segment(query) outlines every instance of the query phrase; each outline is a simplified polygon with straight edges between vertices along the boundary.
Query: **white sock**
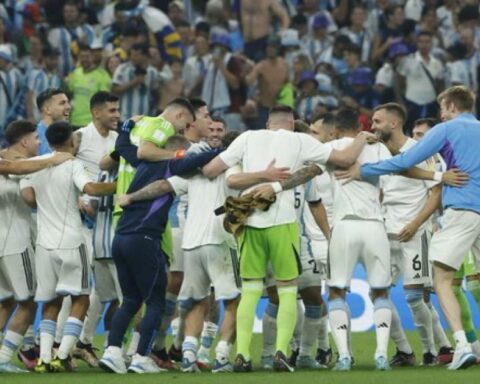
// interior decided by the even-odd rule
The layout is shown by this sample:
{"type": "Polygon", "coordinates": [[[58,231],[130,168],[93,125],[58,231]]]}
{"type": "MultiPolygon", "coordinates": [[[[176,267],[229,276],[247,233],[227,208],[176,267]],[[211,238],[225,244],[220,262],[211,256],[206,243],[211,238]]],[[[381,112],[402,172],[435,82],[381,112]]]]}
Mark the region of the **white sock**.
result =
{"type": "Polygon", "coordinates": [[[392,319],[391,324],[390,335],[396,345],[397,349],[402,352],[409,354],[411,354],[413,351],[409,343],[405,333],[402,326],[400,317],[396,308],[393,303],[391,303],[392,313],[392,319]]]}
{"type": "Polygon", "coordinates": [[[104,340],[103,347],[105,350],[108,346],[108,339],[110,331],[106,330],[104,334],[104,340]]]}
{"type": "MultiPolygon", "coordinates": [[[[326,314],[321,317],[319,326],[318,341],[318,349],[320,349],[326,351],[330,348],[328,329],[328,315],[326,314]]],[[[322,307],[324,306],[323,304],[322,307]]]]}
{"type": "Polygon", "coordinates": [[[272,356],[275,352],[276,340],[277,328],[276,323],[276,319],[278,311],[278,306],[271,303],[268,303],[266,310],[263,317],[262,323],[263,343],[263,347],[262,356],[272,356]]]}
{"type": "Polygon", "coordinates": [[[4,337],[2,346],[0,349],[0,363],[6,363],[10,361],[13,355],[16,351],[23,343],[24,336],[13,331],[7,330],[4,337]]]}
{"type": "Polygon", "coordinates": [[[197,338],[193,336],[186,336],[183,343],[182,344],[182,352],[183,358],[187,359],[189,362],[193,362],[197,360],[196,353],[197,353],[198,343],[199,343],[197,338]]]}
{"type": "Polygon", "coordinates": [[[228,342],[224,340],[220,340],[217,345],[215,349],[216,354],[216,358],[221,364],[226,363],[229,359],[229,357],[232,345],[228,342]]]}
{"type": "Polygon", "coordinates": [[[297,321],[294,330],[293,336],[291,341],[290,344],[292,351],[297,351],[295,350],[301,349],[300,348],[302,333],[303,324],[305,315],[304,314],[304,309],[303,304],[301,300],[297,300],[297,321]]]}
{"type": "Polygon", "coordinates": [[[350,357],[350,353],[348,343],[348,321],[349,323],[347,308],[347,303],[342,298],[337,298],[329,301],[329,319],[331,331],[339,354],[339,358],[350,357]]]}
{"type": "Polygon", "coordinates": [[[299,356],[311,356],[313,347],[315,343],[315,338],[311,335],[318,335],[321,322],[321,306],[315,306],[305,305],[305,315],[303,323],[301,342],[299,356]]]}
{"type": "Polygon", "coordinates": [[[157,337],[155,341],[153,349],[157,351],[161,350],[165,348],[165,342],[168,330],[168,329],[175,314],[176,305],[177,301],[177,296],[167,291],[165,298],[165,310],[157,337]]]}
{"type": "Polygon", "coordinates": [[[57,324],[55,338],[55,342],[59,344],[60,344],[63,337],[64,325],[71,312],[71,304],[72,306],[71,297],[69,296],[65,296],[62,302],[62,306],[57,318],[57,324]]]}
{"type": "Polygon", "coordinates": [[[417,300],[407,302],[410,309],[412,313],[414,322],[420,336],[423,348],[423,353],[430,352],[434,355],[437,354],[434,341],[433,333],[432,318],[432,314],[430,310],[424,301],[422,297],[417,300]]]}
{"type": "Polygon", "coordinates": [[[52,360],[52,349],[54,342],[57,323],[51,320],[42,320],[39,325],[40,343],[40,359],[45,363],[50,363],[52,360]]]}
{"type": "Polygon", "coordinates": [[[441,324],[439,316],[437,311],[430,301],[427,305],[432,313],[432,324],[433,330],[434,340],[436,344],[439,348],[444,347],[452,348],[452,346],[441,324]]]}
{"type": "Polygon", "coordinates": [[[353,356],[352,343],[352,330],[351,323],[352,315],[350,307],[347,304],[346,306],[346,310],[348,318],[348,324],[347,339],[350,356],[353,356]]]}
{"type": "Polygon", "coordinates": [[[204,325],[201,336],[201,344],[200,349],[198,352],[198,354],[202,353],[207,355],[208,357],[211,346],[216,335],[217,328],[216,324],[214,324],[210,322],[204,322],[204,325]]]}
{"type": "Polygon", "coordinates": [[[62,341],[58,350],[58,357],[63,360],[67,358],[76,344],[80,335],[82,331],[83,325],[83,321],[80,320],[74,317],[69,317],[65,324],[62,341]]]}
{"type": "Polygon", "coordinates": [[[98,295],[94,290],[90,295],[90,302],[89,306],[84,323],[81,335],[80,336],[80,341],[84,344],[92,344],[94,337],[96,329],[101,318],[105,308],[105,304],[101,303],[98,295]]]}
{"type": "Polygon", "coordinates": [[[25,351],[30,349],[34,347],[35,345],[35,333],[33,327],[33,325],[30,325],[25,333],[23,343],[21,350],[25,351]]]}
{"type": "Polygon", "coordinates": [[[462,347],[469,344],[466,338],[465,332],[462,330],[460,331],[458,331],[454,332],[453,336],[456,344],[456,347],[462,347]]]}
{"type": "Polygon", "coordinates": [[[140,333],[136,331],[133,331],[132,334],[130,342],[128,346],[127,352],[127,356],[132,356],[136,354],[140,338],[140,333]]]}
{"type": "Polygon", "coordinates": [[[376,331],[377,347],[375,354],[375,358],[382,356],[387,357],[388,345],[389,338],[390,334],[390,329],[392,318],[392,311],[389,299],[382,298],[378,298],[374,300],[374,322],[376,327],[376,331]]]}

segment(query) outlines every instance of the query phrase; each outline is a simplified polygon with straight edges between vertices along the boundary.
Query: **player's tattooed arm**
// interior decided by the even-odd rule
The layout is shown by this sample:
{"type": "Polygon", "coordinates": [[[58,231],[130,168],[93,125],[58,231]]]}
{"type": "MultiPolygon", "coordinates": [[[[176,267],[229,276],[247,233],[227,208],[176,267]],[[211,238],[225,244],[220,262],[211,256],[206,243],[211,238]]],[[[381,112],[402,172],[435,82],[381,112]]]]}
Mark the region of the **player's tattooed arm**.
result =
{"type": "Polygon", "coordinates": [[[282,190],[287,190],[306,183],[312,179],[316,176],[322,174],[323,171],[317,165],[312,163],[307,166],[300,169],[292,174],[290,177],[283,181],[280,181],[280,185],[282,186],[282,190]]]}
{"type": "Polygon", "coordinates": [[[129,205],[134,202],[142,201],[147,200],[152,200],[173,191],[171,184],[165,180],[158,180],[154,182],[133,193],[119,196],[118,201],[120,206],[125,206],[129,205]]]}

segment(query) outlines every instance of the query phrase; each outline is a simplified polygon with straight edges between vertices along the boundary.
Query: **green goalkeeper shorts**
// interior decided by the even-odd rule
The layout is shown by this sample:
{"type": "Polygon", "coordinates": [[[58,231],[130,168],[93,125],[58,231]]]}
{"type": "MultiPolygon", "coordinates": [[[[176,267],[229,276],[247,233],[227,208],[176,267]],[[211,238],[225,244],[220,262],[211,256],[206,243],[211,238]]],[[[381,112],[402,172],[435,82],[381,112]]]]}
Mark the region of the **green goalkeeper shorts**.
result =
{"type": "Polygon", "coordinates": [[[463,263],[459,270],[455,273],[454,279],[461,279],[468,276],[474,275],[477,273],[476,270],[476,266],[474,257],[472,253],[473,252],[469,252],[465,258],[463,263]]]}
{"type": "Polygon", "coordinates": [[[238,240],[240,252],[240,275],[242,279],[262,279],[266,277],[267,265],[268,267],[269,261],[273,271],[273,277],[279,281],[287,281],[297,278],[301,272],[301,265],[299,255],[299,227],[297,223],[291,223],[265,228],[257,228],[245,226],[238,240]]]}

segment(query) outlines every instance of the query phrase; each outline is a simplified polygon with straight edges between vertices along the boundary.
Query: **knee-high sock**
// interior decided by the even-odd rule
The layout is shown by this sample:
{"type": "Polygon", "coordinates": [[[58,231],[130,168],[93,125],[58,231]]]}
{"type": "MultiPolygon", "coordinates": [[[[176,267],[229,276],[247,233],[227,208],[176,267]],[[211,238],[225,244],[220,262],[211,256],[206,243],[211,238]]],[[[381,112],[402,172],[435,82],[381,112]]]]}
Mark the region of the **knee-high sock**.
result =
{"type": "Polygon", "coordinates": [[[55,341],[56,343],[60,344],[63,336],[64,327],[68,317],[69,317],[71,310],[71,306],[72,304],[70,296],[66,296],[63,300],[61,309],[58,315],[56,323],[57,324],[56,328],[55,341]]]}
{"type": "Polygon", "coordinates": [[[398,312],[394,304],[391,302],[392,313],[392,317],[390,335],[396,345],[397,349],[402,352],[409,354],[411,354],[413,351],[409,343],[403,328],[401,322],[398,312]]]}
{"type": "Polygon", "coordinates": [[[250,360],[250,345],[252,337],[256,308],[258,302],[261,296],[263,289],[263,283],[260,281],[243,281],[242,293],[237,312],[237,353],[242,354],[246,360],[250,360]]]}
{"type": "Polygon", "coordinates": [[[189,311],[191,310],[192,306],[192,302],[190,301],[181,301],[178,306],[179,314],[178,330],[175,336],[173,344],[176,349],[180,349],[184,340],[185,334],[185,319],[189,311]]]}
{"type": "Polygon", "coordinates": [[[422,288],[419,289],[405,288],[405,295],[407,302],[412,314],[415,325],[419,333],[423,348],[423,353],[430,352],[436,356],[436,351],[433,333],[432,316],[431,312],[424,300],[423,296],[424,292],[422,288]]]}
{"type": "Polygon", "coordinates": [[[276,350],[283,352],[286,356],[289,343],[292,338],[297,320],[297,296],[298,290],[296,286],[281,286],[277,288],[279,299],[279,305],[277,319],[277,331],[276,350]]]}
{"type": "Polygon", "coordinates": [[[302,331],[304,319],[304,311],[303,302],[299,299],[297,297],[297,317],[295,325],[292,339],[291,339],[289,344],[292,351],[296,351],[300,349],[302,331]]]}
{"type": "Polygon", "coordinates": [[[329,301],[329,319],[331,331],[339,354],[339,358],[349,357],[351,356],[348,344],[348,324],[349,322],[347,304],[344,299],[340,298],[336,298],[329,301]]]}
{"type": "Polygon", "coordinates": [[[80,337],[80,341],[85,344],[92,344],[96,329],[100,320],[106,305],[101,303],[98,295],[94,289],[90,295],[90,302],[89,306],[80,337]]]}
{"type": "Polygon", "coordinates": [[[275,352],[275,346],[277,330],[277,322],[278,306],[269,302],[267,306],[263,317],[262,324],[263,343],[263,347],[262,356],[272,356],[275,352]]]}
{"type": "Polygon", "coordinates": [[[52,349],[54,342],[56,329],[57,325],[55,321],[49,320],[42,320],[39,325],[40,343],[40,359],[45,363],[50,363],[52,360],[52,349]]]}
{"type": "Polygon", "coordinates": [[[65,359],[69,356],[77,341],[82,331],[83,325],[83,321],[73,317],[68,317],[68,318],[65,324],[62,340],[58,350],[58,357],[61,359],[65,359]]]}
{"type": "Polygon", "coordinates": [[[302,328],[300,349],[299,356],[311,356],[313,347],[315,343],[315,338],[311,335],[318,335],[321,322],[321,306],[307,305],[305,307],[305,315],[302,328]]]}
{"type": "Polygon", "coordinates": [[[376,328],[377,348],[375,354],[375,358],[382,356],[387,356],[388,348],[388,343],[390,334],[390,330],[392,315],[392,311],[389,299],[379,297],[374,300],[374,320],[376,328]]]}
{"type": "Polygon", "coordinates": [[[434,339],[436,344],[439,348],[444,347],[451,348],[451,344],[441,324],[439,316],[437,311],[431,302],[428,302],[427,305],[429,307],[432,314],[432,320],[434,339]]]}
{"type": "Polygon", "coordinates": [[[157,351],[165,348],[165,341],[167,334],[168,329],[173,318],[175,314],[176,304],[177,300],[177,296],[167,291],[165,299],[165,313],[163,317],[157,337],[155,341],[153,349],[157,351]]]}
{"type": "Polygon", "coordinates": [[[318,336],[318,349],[324,350],[325,351],[329,349],[330,347],[328,331],[328,312],[326,303],[321,304],[321,315],[318,336]]]}
{"type": "Polygon", "coordinates": [[[459,304],[461,313],[461,320],[468,342],[472,343],[472,342],[476,341],[476,335],[472,317],[471,309],[464,291],[461,286],[452,286],[453,290],[459,304]]]}
{"type": "Polygon", "coordinates": [[[24,336],[13,331],[7,330],[0,350],[0,364],[10,362],[14,354],[17,350],[22,344],[24,339],[24,336]]]}
{"type": "Polygon", "coordinates": [[[21,348],[24,351],[28,350],[34,347],[35,345],[35,332],[33,326],[34,325],[30,325],[25,333],[23,341],[23,344],[21,348]]]}

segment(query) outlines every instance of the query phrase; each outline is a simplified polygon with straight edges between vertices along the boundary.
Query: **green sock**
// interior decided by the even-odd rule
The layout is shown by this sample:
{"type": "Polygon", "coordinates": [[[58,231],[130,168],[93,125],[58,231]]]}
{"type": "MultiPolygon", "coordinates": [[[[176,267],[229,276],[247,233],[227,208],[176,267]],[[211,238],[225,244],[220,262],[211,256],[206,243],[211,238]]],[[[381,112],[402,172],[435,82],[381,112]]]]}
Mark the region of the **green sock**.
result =
{"type": "Polygon", "coordinates": [[[261,296],[263,289],[263,281],[242,281],[242,290],[241,299],[237,311],[237,353],[242,355],[247,361],[250,360],[250,347],[253,331],[253,327],[257,304],[261,296]]]}
{"type": "Polygon", "coordinates": [[[480,280],[470,280],[472,281],[467,281],[467,288],[472,295],[476,303],[479,310],[480,310],[480,280]]]}
{"type": "Polygon", "coordinates": [[[462,325],[464,329],[465,333],[476,332],[473,323],[472,316],[469,304],[464,291],[461,286],[453,286],[453,290],[459,304],[461,312],[461,317],[462,325]]]}
{"type": "Polygon", "coordinates": [[[293,335],[297,318],[297,293],[298,291],[297,286],[282,286],[277,289],[279,298],[279,302],[277,318],[277,331],[276,350],[283,352],[286,356],[289,343],[293,335]]]}

